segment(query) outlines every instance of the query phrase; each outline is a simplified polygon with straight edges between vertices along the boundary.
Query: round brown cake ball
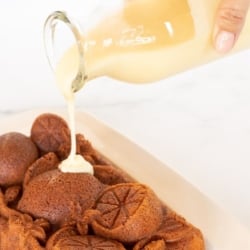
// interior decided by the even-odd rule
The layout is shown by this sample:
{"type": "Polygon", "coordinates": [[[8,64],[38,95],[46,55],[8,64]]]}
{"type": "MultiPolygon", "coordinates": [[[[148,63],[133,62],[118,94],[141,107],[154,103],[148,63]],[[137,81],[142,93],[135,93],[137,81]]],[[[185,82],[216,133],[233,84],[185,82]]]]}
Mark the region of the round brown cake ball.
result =
{"type": "Polygon", "coordinates": [[[152,190],[142,184],[134,183],[127,183],[123,184],[119,184],[106,188],[98,199],[96,203],[95,209],[100,212],[101,216],[98,216],[91,224],[95,233],[101,236],[117,240],[124,243],[130,243],[135,242],[145,237],[149,237],[158,229],[161,224],[163,216],[162,206],[161,203],[152,190]]]}
{"type": "Polygon", "coordinates": [[[63,234],[65,235],[56,235],[56,236],[55,240],[53,234],[47,243],[46,248],[48,250],[101,250],[125,250],[124,246],[120,243],[116,241],[107,239],[93,235],[86,235],[82,236],[78,235],[71,235],[66,233],[63,234]],[[57,237],[60,236],[62,237],[57,237]]]}
{"type": "Polygon", "coordinates": [[[103,184],[98,181],[94,176],[84,173],[64,173],[57,169],[55,169],[44,173],[33,178],[24,189],[23,195],[20,200],[17,207],[21,211],[30,214],[36,218],[43,218],[49,221],[53,225],[59,226],[68,223],[72,221],[76,221],[81,218],[85,210],[93,207],[99,194],[103,189],[103,184]]]}
{"type": "Polygon", "coordinates": [[[48,113],[45,113],[38,116],[35,120],[32,125],[31,132],[31,138],[35,143],[40,150],[42,154],[48,153],[49,152],[53,152],[57,154],[60,159],[65,159],[68,155],[70,151],[70,131],[68,125],[64,119],[57,115],[48,113]]]}
{"type": "Polygon", "coordinates": [[[67,238],[59,240],[57,243],[51,250],[101,250],[125,250],[125,249],[122,244],[118,242],[113,240],[109,240],[101,237],[90,235],[83,236],[79,236],[75,235],[77,236],[71,236],[67,238]]]}
{"type": "Polygon", "coordinates": [[[16,132],[11,132],[0,136],[0,186],[8,186],[12,185],[21,184],[26,170],[38,157],[38,151],[34,143],[26,136],[20,133],[16,132]]]}

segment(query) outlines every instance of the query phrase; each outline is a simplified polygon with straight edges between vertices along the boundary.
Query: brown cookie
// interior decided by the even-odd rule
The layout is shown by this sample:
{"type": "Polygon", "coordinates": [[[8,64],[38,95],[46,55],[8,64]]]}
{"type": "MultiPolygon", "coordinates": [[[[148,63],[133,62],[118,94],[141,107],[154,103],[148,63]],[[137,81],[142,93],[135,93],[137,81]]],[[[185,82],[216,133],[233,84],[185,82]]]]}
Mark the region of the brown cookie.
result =
{"type": "Polygon", "coordinates": [[[26,136],[20,133],[15,132],[11,132],[0,136],[0,186],[8,186],[20,184],[22,183],[26,169],[38,158],[38,151],[34,143],[26,136]]]}
{"type": "Polygon", "coordinates": [[[163,212],[161,203],[152,190],[142,184],[134,183],[127,183],[123,184],[119,184],[106,188],[97,200],[95,208],[100,214],[91,224],[94,231],[97,235],[117,240],[124,243],[130,243],[135,242],[143,238],[151,236],[160,227],[163,217],[163,212]]]}
{"type": "Polygon", "coordinates": [[[87,235],[83,236],[77,235],[71,235],[67,234],[63,237],[57,237],[57,238],[56,242],[54,239],[53,244],[52,246],[50,238],[46,247],[47,250],[101,250],[125,250],[124,246],[120,243],[116,241],[96,236],[92,235],[87,235]]]}
{"type": "Polygon", "coordinates": [[[38,116],[33,123],[31,129],[31,138],[35,143],[40,150],[42,154],[50,152],[55,152],[60,159],[65,159],[68,155],[70,151],[70,131],[66,121],[59,116],[54,114],[49,113],[45,113],[38,116]]]}

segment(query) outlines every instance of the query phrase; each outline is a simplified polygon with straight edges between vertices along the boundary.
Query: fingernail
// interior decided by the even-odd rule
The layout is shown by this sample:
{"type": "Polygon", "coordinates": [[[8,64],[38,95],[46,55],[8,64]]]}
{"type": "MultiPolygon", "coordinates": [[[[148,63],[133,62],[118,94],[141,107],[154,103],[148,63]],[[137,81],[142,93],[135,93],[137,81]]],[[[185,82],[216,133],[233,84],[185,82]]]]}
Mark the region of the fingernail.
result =
{"type": "Polygon", "coordinates": [[[225,31],[221,31],[217,34],[215,42],[215,47],[218,52],[226,53],[227,52],[234,46],[235,40],[235,34],[230,32],[225,31]]]}

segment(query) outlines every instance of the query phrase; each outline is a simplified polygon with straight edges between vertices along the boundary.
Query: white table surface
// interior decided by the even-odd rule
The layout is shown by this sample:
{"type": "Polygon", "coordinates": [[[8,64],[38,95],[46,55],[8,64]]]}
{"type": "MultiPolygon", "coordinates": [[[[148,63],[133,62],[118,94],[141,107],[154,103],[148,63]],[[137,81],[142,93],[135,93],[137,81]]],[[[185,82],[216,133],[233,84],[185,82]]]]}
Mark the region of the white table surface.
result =
{"type": "MultiPolygon", "coordinates": [[[[250,50],[241,53],[153,84],[136,86],[105,78],[100,78],[90,83],[77,96],[77,109],[87,111],[127,136],[155,155],[182,175],[214,200],[221,206],[235,215],[250,229],[250,64],[250,50]]],[[[42,40],[42,26],[45,19],[50,12],[57,9],[73,8],[72,4],[77,5],[80,1],[73,1],[69,7],[65,1],[46,1],[16,0],[8,1],[0,0],[0,66],[1,70],[0,79],[0,118],[3,119],[9,115],[34,108],[65,107],[65,102],[55,86],[53,77],[45,57],[42,40]]]]}

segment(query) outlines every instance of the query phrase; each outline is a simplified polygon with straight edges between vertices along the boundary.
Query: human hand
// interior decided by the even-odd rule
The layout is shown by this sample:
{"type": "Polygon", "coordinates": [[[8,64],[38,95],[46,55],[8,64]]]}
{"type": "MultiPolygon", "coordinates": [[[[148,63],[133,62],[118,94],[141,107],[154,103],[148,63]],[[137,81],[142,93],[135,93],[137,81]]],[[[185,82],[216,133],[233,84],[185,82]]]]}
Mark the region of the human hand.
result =
{"type": "Polygon", "coordinates": [[[215,22],[214,35],[214,46],[218,52],[225,53],[231,50],[234,46],[238,38],[243,27],[250,4],[250,0],[221,0],[217,13],[215,22]]]}

